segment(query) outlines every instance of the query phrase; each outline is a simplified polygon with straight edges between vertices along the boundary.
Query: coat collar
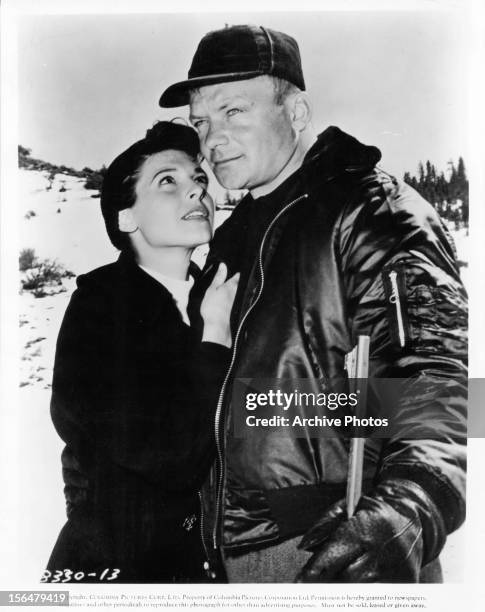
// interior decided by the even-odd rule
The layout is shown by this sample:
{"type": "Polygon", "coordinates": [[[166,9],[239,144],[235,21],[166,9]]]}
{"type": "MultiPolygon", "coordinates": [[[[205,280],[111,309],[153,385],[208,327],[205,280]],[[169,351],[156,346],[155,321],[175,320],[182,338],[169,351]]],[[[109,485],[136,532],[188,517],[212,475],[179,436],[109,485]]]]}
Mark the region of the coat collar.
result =
{"type": "MultiPolygon", "coordinates": [[[[125,300],[130,311],[139,321],[152,321],[160,316],[167,317],[174,314],[181,317],[174,300],[168,289],[139,267],[131,251],[122,251],[116,263],[118,274],[120,299],[125,300]]],[[[200,274],[199,268],[192,261],[189,268],[189,272],[196,280],[200,274]]]]}
{"type": "Polygon", "coordinates": [[[340,175],[346,172],[363,172],[372,170],[381,158],[381,152],[377,147],[362,144],[354,137],[334,126],[330,126],[319,134],[316,141],[306,154],[302,167],[306,170],[317,164],[319,173],[326,178],[340,175]]]}

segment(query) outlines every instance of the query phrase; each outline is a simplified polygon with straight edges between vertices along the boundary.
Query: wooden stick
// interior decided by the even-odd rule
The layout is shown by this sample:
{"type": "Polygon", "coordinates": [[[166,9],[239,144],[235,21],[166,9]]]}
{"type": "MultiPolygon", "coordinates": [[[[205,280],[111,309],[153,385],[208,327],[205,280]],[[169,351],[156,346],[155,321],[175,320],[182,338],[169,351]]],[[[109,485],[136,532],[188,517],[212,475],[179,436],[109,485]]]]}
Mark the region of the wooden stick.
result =
{"type": "MultiPolygon", "coordinates": [[[[366,407],[367,393],[367,383],[369,367],[369,344],[370,340],[369,336],[362,335],[358,337],[358,343],[350,353],[346,356],[345,365],[350,380],[357,380],[353,385],[356,391],[360,391],[359,395],[359,399],[355,416],[360,418],[366,407]]],[[[352,437],[351,441],[350,448],[346,495],[347,517],[351,519],[362,493],[362,486],[364,454],[365,438],[352,437]]]]}

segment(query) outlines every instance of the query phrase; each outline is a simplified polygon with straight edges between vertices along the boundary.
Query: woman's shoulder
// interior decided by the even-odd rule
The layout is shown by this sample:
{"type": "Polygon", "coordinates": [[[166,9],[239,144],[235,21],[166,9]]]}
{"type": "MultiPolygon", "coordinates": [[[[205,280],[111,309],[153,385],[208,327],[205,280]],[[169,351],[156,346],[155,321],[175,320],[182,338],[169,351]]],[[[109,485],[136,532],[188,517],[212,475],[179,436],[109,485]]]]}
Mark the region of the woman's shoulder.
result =
{"type": "Polygon", "coordinates": [[[123,312],[126,316],[130,313],[136,317],[141,309],[150,311],[155,303],[159,307],[162,300],[169,301],[170,293],[160,291],[160,284],[140,268],[132,256],[128,253],[121,253],[117,261],[108,264],[94,269],[77,277],[77,287],[71,298],[71,306],[91,311],[100,315],[116,311],[123,312]]]}
{"type": "Polygon", "coordinates": [[[77,277],[76,282],[78,289],[89,290],[107,290],[119,276],[119,266],[118,262],[112,262],[82,274],[77,277]]]}
{"type": "Polygon", "coordinates": [[[112,309],[117,300],[115,296],[119,295],[119,288],[120,284],[119,279],[120,274],[118,261],[99,267],[78,276],[76,280],[77,287],[72,294],[69,303],[66,313],[66,318],[79,317],[85,318],[87,316],[96,319],[103,316],[112,309]]]}

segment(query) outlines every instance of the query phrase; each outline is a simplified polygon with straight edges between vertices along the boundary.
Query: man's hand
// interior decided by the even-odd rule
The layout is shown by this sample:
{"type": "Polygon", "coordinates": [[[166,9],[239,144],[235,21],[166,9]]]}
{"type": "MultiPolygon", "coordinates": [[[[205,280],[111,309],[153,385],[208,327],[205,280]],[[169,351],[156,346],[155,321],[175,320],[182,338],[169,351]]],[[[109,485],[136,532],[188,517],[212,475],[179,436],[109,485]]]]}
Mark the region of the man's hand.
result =
{"type": "Polygon", "coordinates": [[[421,567],[437,556],[445,540],[445,529],[441,515],[433,502],[421,487],[409,480],[393,479],[382,483],[370,494],[362,497],[357,507],[355,515],[347,520],[345,500],[341,500],[329,508],[323,517],[303,538],[299,547],[315,553],[296,577],[296,582],[344,582],[351,583],[374,582],[418,582],[421,567]]]}

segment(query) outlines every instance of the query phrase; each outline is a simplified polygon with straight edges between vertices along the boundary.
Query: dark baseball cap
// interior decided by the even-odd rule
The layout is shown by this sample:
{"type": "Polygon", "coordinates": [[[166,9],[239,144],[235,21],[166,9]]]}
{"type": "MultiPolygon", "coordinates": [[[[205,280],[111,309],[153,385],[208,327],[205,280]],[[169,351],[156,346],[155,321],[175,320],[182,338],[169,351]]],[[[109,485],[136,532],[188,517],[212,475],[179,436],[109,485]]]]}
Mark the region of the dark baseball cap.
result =
{"type": "Polygon", "coordinates": [[[301,90],[305,90],[305,86],[298,45],[294,38],[284,33],[260,26],[244,25],[236,25],[210,32],[205,35],[200,42],[194,56],[188,74],[188,79],[174,84],[167,88],[161,96],[159,103],[161,107],[175,107],[189,104],[189,93],[191,89],[213,84],[248,79],[263,75],[272,75],[286,80],[295,85],[301,90]]]}

